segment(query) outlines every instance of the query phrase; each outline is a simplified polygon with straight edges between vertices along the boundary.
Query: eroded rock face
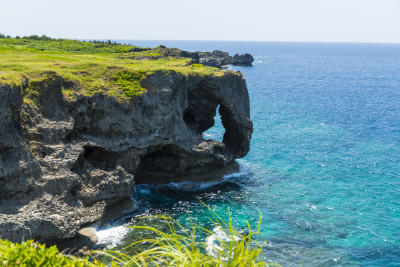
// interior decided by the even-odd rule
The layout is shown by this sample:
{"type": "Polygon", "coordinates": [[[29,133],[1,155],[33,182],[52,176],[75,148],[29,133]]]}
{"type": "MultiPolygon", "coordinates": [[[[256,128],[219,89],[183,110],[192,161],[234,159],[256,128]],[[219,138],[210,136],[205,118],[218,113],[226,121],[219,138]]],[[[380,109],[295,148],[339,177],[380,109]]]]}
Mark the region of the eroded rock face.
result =
{"type": "Polygon", "coordinates": [[[235,159],[245,156],[248,151],[252,130],[252,123],[249,117],[249,100],[245,81],[240,74],[228,71],[221,77],[187,76],[173,72],[168,75],[158,72],[144,79],[141,84],[148,92],[128,103],[122,103],[105,95],[81,96],[74,100],[68,100],[62,96],[62,88],[74,86],[57,75],[40,85],[38,103],[23,102],[20,89],[4,86],[0,87],[0,238],[18,242],[32,238],[42,242],[74,238],[80,229],[105,217],[108,209],[118,207],[119,203],[128,201],[134,192],[135,179],[138,183],[166,183],[186,180],[199,181],[222,178],[226,166],[231,166],[235,159]],[[215,141],[204,141],[201,133],[213,126],[218,105],[225,131],[222,143],[215,141]]]}
{"type": "Polygon", "coordinates": [[[234,65],[243,66],[252,66],[252,61],[253,63],[254,59],[250,54],[246,53],[241,55],[237,54],[234,55],[232,64],[234,65]]]}

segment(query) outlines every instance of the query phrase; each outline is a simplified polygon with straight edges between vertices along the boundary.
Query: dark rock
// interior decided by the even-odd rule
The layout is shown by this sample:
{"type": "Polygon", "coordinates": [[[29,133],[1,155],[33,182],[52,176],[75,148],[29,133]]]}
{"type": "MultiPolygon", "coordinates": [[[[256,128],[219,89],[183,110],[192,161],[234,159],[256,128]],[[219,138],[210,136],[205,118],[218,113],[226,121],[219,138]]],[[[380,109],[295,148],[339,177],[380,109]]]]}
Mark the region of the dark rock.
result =
{"type": "Polygon", "coordinates": [[[252,66],[252,61],[253,63],[254,59],[250,54],[247,53],[243,55],[236,54],[234,55],[232,64],[234,65],[247,66],[252,66]]]}
{"type": "Polygon", "coordinates": [[[216,50],[211,53],[200,53],[199,56],[199,63],[202,64],[209,66],[221,68],[224,66],[229,65],[251,66],[252,66],[252,62],[254,61],[253,57],[249,54],[245,53],[247,54],[242,55],[236,54],[232,57],[226,52],[216,50]]]}
{"type": "MultiPolygon", "coordinates": [[[[183,75],[173,72],[167,75],[162,72],[156,72],[141,82],[142,88],[147,88],[147,92],[127,104],[99,93],[92,96],[79,96],[74,101],[64,98],[61,91],[64,86],[74,86],[55,74],[48,81],[38,84],[41,98],[34,104],[28,101],[23,102],[20,88],[0,85],[0,238],[18,242],[32,238],[41,242],[57,242],[79,238],[94,243],[93,238],[82,237],[81,229],[93,223],[109,218],[109,210],[119,211],[111,215],[118,216],[122,211],[115,208],[122,203],[129,202],[134,191],[134,180],[143,183],[164,183],[188,180],[195,181],[216,180],[221,178],[227,166],[231,166],[235,159],[245,156],[248,151],[252,132],[252,123],[249,117],[249,99],[245,81],[240,73],[227,71],[220,77],[183,75]],[[225,131],[222,143],[204,140],[201,133],[213,126],[218,105],[225,131]]],[[[169,53],[179,53],[170,49],[169,53]]]]}
{"type": "Polygon", "coordinates": [[[60,240],[48,241],[46,242],[46,246],[57,245],[57,248],[65,254],[70,254],[82,256],[87,256],[85,255],[80,255],[83,249],[85,251],[94,247],[98,241],[97,232],[95,227],[85,227],[78,231],[78,233],[72,238],[60,240]]]}
{"type": "Polygon", "coordinates": [[[147,54],[135,55],[130,58],[141,59],[156,59],[168,57],[177,58],[185,57],[191,59],[191,64],[195,63],[218,68],[223,68],[228,65],[252,66],[252,62],[254,61],[253,57],[247,53],[242,55],[236,54],[233,57],[229,55],[229,53],[217,50],[211,52],[190,52],[182,50],[175,48],[167,48],[161,45],[149,51],[155,53],[150,53],[151,57],[146,55],[147,54]],[[158,56],[154,56],[153,54],[158,54],[158,56]]]}

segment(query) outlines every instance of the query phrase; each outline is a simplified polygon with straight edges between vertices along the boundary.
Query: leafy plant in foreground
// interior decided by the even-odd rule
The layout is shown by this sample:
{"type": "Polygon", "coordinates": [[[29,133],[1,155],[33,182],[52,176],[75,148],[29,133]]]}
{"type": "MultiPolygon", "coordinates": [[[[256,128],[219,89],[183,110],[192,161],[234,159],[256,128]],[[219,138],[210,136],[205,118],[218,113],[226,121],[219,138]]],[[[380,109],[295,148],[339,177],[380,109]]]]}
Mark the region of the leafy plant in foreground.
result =
{"type": "Polygon", "coordinates": [[[198,225],[197,222],[190,219],[191,229],[187,228],[172,218],[161,215],[148,217],[157,218],[163,220],[168,228],[164,231],[150,226],[133,226],[132,229],[150,231],[155,235],[155,237],[142,239],[131,244],[124,250],[135,247],[136,253],[130,254],[120,251],[96,251],[96,253],[109,257],[113,262],[113,266],[208,266],[225,266],[229,267],[244,266],[281,266],[277,264],[264,262],[259,255],[266,243],[260,244],[258,238],[262,218],[261,214],[257,230],[253,232],[247,221],[248,233],[244,234],[240,233],[233,228],[229,209],[229,221],[226,222],[207,205],[213,216],[210,220],[219,231],[218,235],[211,231],[198,225]],[[199,232],[206,235],[207,242],[202,242],[198,240],[199,232]]]}
{"type": "Polygon", "coordinates": [[[90,261],[86,258],[82,259],[73,257],[68,257],[61,254],[55,245],[46,249],[46,245],[35,243],[31,240],[30,240],[21,244],[11,242],[7,240],[0,240],[0,266],[25,266],[29,267],[38,266],[53,266],[77,267],[98,266],[105,266],[97,261],[90,261]]]}
{"type": "Polygon", "coordinates": [[[143,238],[130,244],[125,250],[131,249],[132,253],[128,253],[114,250],[102,251],[92,251],[93,258],[80,258],[62,255],[55,246],[49,247],[34,242],[30,240],[21,244],[13,243],[7,240],[0,240],[0,266],[65,266],[69,267],[104,266],[175,266],[180,267],[187,266],[204,267],[211,266],[226,267],[253,266],[281,266],[278,264],[265,262],[261,259],[260,254],[266,242],[260,244],[258,238],[262,218],[261,214],[257,230],[253,232],[247,221],[248,232],[243,234],[233,228],[230,211],[228,209],[229,221],[226,222],[208,206],[213,218],[209,218],[217,230],[218,234],[198,225],[196,221],[190,220],[190,228],[188,229],[177,221],[167,216],[149,216],[145,218],[155,218],[161,220],[163,224],[158,224],[157,228],[149,226],[135,226],[130,228],[142,231],[151,231],[153,237],[143,238]],[[108,264],[102,263],[95,259],[99,257],[101,258],[105,256],[108,264]],[[206,242],[199,241],[199,236],[206,236],[206,242]]]}

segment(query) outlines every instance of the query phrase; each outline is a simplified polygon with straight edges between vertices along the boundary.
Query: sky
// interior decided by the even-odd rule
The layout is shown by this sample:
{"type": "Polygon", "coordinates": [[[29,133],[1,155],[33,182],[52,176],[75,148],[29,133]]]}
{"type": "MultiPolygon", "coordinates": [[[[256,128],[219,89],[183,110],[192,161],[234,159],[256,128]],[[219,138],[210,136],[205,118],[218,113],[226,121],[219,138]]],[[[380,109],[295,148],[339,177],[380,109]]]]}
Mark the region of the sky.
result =
{"type": "Polygon", "coordinates": [[[34,0],[0,0],[0,33],[13,36],[20,35],[44,34],[51,37],[60,38],[91,39],[173,40],[221,40],[244,41],[298,41],[321,42],[377,42],[400,43],[400,0],[244,0],[139,0],[34,0]]]}

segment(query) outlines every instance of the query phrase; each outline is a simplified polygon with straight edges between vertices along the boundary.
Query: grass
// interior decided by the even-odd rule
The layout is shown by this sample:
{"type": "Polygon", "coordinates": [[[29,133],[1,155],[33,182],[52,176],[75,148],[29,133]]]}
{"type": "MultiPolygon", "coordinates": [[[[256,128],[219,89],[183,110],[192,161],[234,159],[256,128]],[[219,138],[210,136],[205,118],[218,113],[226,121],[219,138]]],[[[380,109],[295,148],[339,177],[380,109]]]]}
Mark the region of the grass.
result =
{"type": "Polygon", "coordinates": [[[80,258],[62,255],[55,246],[49,248],[33,242],[32,240],[18,244],[0,240],[0,265],[5,266],[77,266],[81,267],[92,266],[121,266],[125,267],[142,266],[211,267],[282,266],[278,264],[264,262],[260,256],[265,243],[261,243],[258,238],[262,218],[261,214],[257,229],[253,231],[247,221],[247,232],[245,234],[233,228],[229,210],[229,221],[226,222],[207,206],[213,217],[209,218],[213,225],[219,230],[218,234],[198,225],[196,221],[190,220],[191,227],[188,229],[170,217],[164,216],[151,216],[164,222],[164,226],[160,227],[144,226],[134,226],[132,230],[147,231],[148,237],[134,242],[121,251],[111,250],[100,250],[91,252],[90,257],[80,258]],[[208,242],[203,242],[205,236],[208,242]]]}
{"type": "Polygon", "coordinates": [[[150,50],[150,48],[144,48],[135,46],[119,44],[114,42],[108,41],[84,41],[64,39],[55,39],[45,36],[40,37],[36,35],[32,35],[21,38],[0,38],[0,44],[11,46],[18,46],[40,51],[49,51],[68,52],[81,54],[110,53],[116,53],[131,52],[135,51],[138,52],[150,50]]]}
{"type": "MultiPolygon", "coordinates": [[[[175,72],[188,76],[221,76],[225,73],[218,69],[197,65],[191,65],[191,59],[182,57],[174,58],[160,56],[160,48],[151,49],[113,43],[111,42],[96,42],[96,43],[62,39],[53,39],[46,37],[32,38],[0,38],[0,85],[10,85],[16,87],[24,86],[27,80],[30,87],[31,81],[50,82],[57,76],[61,76],[65,81],[72,82],[73,86],[62,88],[65,98],[73,99],[81,94],[90,96],[97,93],[101,93],[122,101],[128,101],[146,92],[146,88],[142,88],[141,81],[156,72],[171,73],[175,72]]],[[[34,95],[29,93],[27,97],[34,95]]]]}
{"type": "Polygon", "coordinates": [[[247,233],[241,233],[233,227],[229,210],[229,221],[225,222],[220,216],[207,206],[214,218],[209,218],[212,223],[218,230],[218,235],[211,231],[198,225],[196,221],[190,220],[191,227],[188,229],[170,217],[164,216],[149,216],[164,221],[164,230],[150,226],[138,226],[130,227],[134,230],[147,231],[147,235],[152,237],[144,238],[132,243],[121,251],[96,251],[95,253],[106,256],[119,266],[184,266],[205,267],[209,266],[228,267],[255,266],[281,266],[278,264],[265,262],[261,259],[260,254],[266,243],[259,242],[258,236],[262,219],[261,214],[257,230],[253,231],[247,221],[247,233]],[[204,242],[204,235],[208,242],[204,242]]]}

